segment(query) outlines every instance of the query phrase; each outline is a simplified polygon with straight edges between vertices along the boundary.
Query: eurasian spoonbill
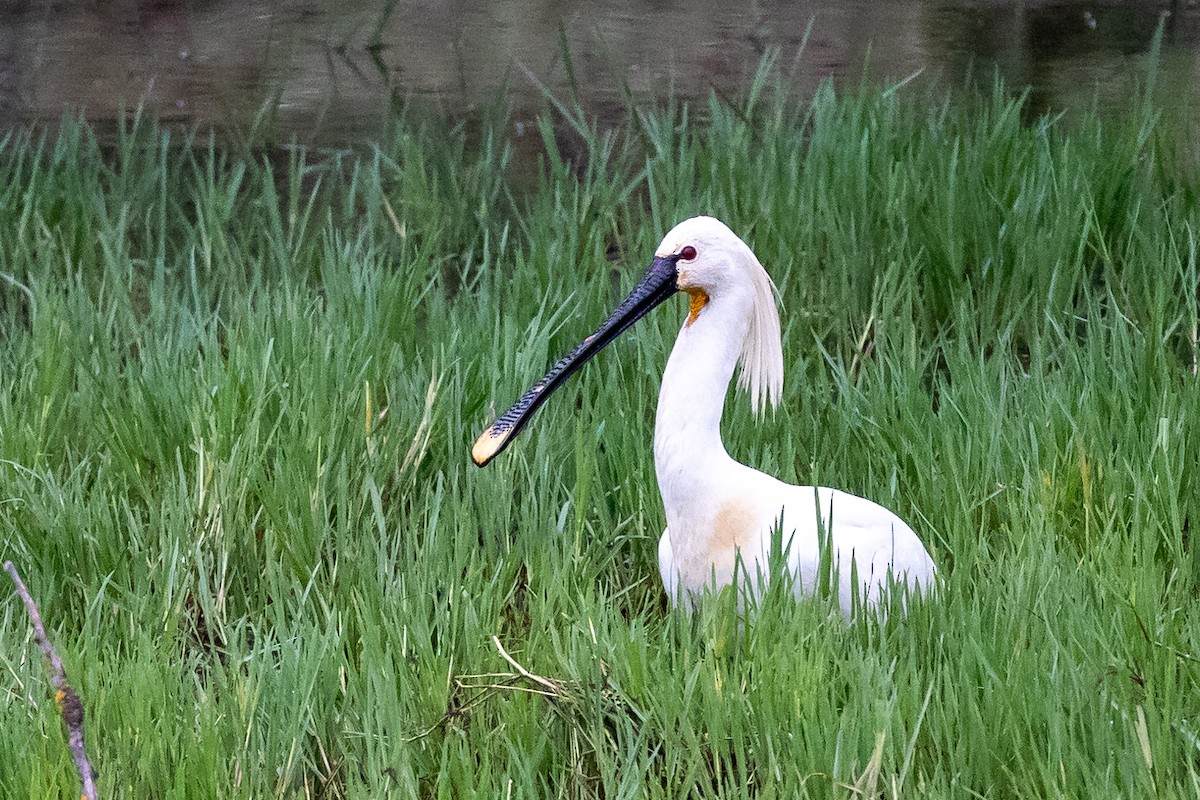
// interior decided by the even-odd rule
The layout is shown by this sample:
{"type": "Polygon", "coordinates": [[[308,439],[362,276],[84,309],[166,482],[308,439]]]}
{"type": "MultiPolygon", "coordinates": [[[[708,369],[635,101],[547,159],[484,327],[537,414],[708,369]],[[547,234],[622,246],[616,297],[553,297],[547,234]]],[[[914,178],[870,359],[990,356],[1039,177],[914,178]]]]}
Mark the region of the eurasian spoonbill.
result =
{"type": "Polygon", "coordinates": [[[889,583],[914,591],[931,590],[937,567],[911,527],[891,511],[867,499],[828,487],[791,486],[729,457],[719,433],[726,392],[736,364],[741,363],[739,386],[749,392],[753,411],[778,404],[784,378],[780,326],[771,279],[749,247],[723,223],[711,217],[696,217],[680,223],[664,237],[644,277],[597,331],[566,356],[478,438],[471,451],[475,463],[483,467],[512,441],[547,397],[579,367],[649,311],[680,290],[690,295],[689,309],[666,366],[659,395],[654,436],[654,461],[667,524],[658,548],[661,577],[671,600],[689,605],[703,589],[730,585],[739,562],[746,576],[762,588],[776,530],[797,595],[814,591],[822,568],[834,567],[841,610],[849,616],[854,594],[872,608],[879,603],[889,583]]]}

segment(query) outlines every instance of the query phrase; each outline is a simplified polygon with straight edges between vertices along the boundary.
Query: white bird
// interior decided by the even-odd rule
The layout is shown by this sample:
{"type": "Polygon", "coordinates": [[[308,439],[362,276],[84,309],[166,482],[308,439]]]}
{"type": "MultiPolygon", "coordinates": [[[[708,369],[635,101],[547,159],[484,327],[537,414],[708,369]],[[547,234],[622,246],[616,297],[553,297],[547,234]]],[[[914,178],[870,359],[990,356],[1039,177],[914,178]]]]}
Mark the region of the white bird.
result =
{"type": "Polygon", "coordinates": [[[473,461],[483,467],[511,441],[555,388],[614,338],[678,290],[691,296],[688,313],[667,363],[659,394],[654,439],[655,468],[667,523],[658,548],[660,574],[671,601],[689,607],[703,591],[728,586],[737,576],[756,596],[766,585],[774,535],[776,552],[784,554],[797,596],[813,593],[825,568],[836,574],[839,606],[848,617],[856,597],[869,608],[880,604],[889,585],[906,587],[909,592],[931,592],[937,568],[912,528],[890,510],[866,499],[828,487],[793,486],[730,458],[721,439],[720,425],[727,389],[737,363],[741,364],[739,386],[749,392],[753,410],[778,404],[782,391],[783,363],[779,319],[771,279],[749,247],[723,223],[711,217],[696,217],[680,223],[664,237],[645,276],[602,326],[552,369],[479,437],[472,450],[473,461]]]}

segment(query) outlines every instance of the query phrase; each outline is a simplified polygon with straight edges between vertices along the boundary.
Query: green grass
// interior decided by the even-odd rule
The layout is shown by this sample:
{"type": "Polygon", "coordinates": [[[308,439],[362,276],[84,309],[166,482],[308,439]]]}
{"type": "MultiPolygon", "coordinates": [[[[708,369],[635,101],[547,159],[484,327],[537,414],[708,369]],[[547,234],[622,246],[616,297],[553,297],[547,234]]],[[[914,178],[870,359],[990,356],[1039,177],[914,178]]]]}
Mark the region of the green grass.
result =
{"type": "MultiPolygon", "coordinates": [[[[941,101],[912,87],[786,98],[765,73],[739,107],[631,109],[629,127],[613,133],[540,121],[545,157],[515,149],[503,117],[466,128],[402,118],[389,139],[367,152],[241,154],[134,119],[113,143],[69,123],[54,137],[12,133],[0,149],[0,559],[13,559],[33,592],[88,712],[89,747],[103,793],[115,797],[1183,797],[1200,794],[1200,569],[1194,533],[1200,511],[1200,379],[1196,378],[1200,216],[1187,136],[1144,103],[1120,117],[1028,120],[1003,90],[941,101]],[[719,215],[752,244],[781,287],[787,372],[782,410],[756,422],[741,396],[729,405],[724,433],[731,453],[788,481],[841,486],[886,504],[912,522],[942,568],[943,592],[907,616],[840,625],[822,602],[769,597],[750,625],[740,627],[728,598],[712,600],[692,619],[667,611],[654,556],[663,520],[649,452],[657,383],[684,306],[669,303],[585,369],[491,468],[473,468],[468,448],[482,427],[593,326],[638,276],[667,227],[698,211],[719,215]]],[[[71,796],[77,782],[23,607],[14,596],[0,602],[0,796],[37,798],[71,796]]]]}

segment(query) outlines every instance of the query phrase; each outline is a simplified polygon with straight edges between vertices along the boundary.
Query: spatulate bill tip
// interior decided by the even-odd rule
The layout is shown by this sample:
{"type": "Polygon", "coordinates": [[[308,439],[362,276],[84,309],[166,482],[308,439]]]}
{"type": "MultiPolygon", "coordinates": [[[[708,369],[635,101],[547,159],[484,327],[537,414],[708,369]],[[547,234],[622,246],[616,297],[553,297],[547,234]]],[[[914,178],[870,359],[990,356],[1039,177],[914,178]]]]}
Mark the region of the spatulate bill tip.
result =
{"type": "Polygon", "coordinates": [[[499,432],[492,425],[481,434],[472,447],[472,458],[475,464],[480,467],[486,466],[499,452],[507,441],[509,431],[499,432]]]}

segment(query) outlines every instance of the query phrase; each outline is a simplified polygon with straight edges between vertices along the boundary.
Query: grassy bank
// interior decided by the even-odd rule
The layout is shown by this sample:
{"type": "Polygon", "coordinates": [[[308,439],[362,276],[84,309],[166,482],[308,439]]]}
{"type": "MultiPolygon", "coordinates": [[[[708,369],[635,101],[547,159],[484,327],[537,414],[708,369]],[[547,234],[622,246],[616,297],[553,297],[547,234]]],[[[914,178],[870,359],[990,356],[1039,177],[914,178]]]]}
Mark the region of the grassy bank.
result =
{"type": "MultiPolygon", "coordinates": [[[[618,134],[540,123],[551,152],[534,168],[503,120],[464,130],[405,121],[370,153],[248,156],[172,136],[144,120],[103,148],[88,130],[69,126],[54,140],[11,135],[0,149],[0,381],[0,555],[23,571],[84,702],[101,789],[111,797],[529,797],[1194,796],[1200,789],[1199,435],[1197,186],[1182,139],[1147,107],[1119,119],[1029,120],[1005,94],[934,103],[907,90],[776,100],[764,89],[737,106],[641,112],[618,134]],[[944,592],[906,618],[838,625],[823,604],[770,601],[744,633],[721,602],[690,620],[667,612],[653,553],[663,520],[649,449],[658,378],[684,309],[669,303],[600,357],[542,411],[529,432],[486,472],[470,466],[468,448],[481,427],[593,327],[640,274],[664,230],[698,212],[717,214],[749,241],[780,286],[787,371],[781,412],[755,422],[743,397],[730,402],[724,431],[730,453],[790,481],[840,486],[884,503],[912,522],[943,570],[944,592]]],[[[22,607],[14,596],[0,603],[0,795],[37,798],[74,793],[76,779],[22,607]]]]}

